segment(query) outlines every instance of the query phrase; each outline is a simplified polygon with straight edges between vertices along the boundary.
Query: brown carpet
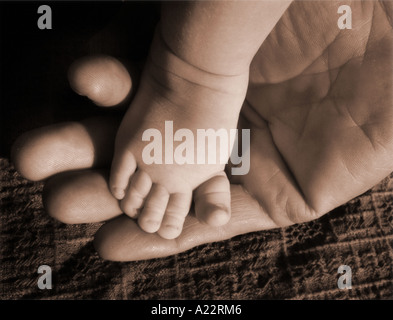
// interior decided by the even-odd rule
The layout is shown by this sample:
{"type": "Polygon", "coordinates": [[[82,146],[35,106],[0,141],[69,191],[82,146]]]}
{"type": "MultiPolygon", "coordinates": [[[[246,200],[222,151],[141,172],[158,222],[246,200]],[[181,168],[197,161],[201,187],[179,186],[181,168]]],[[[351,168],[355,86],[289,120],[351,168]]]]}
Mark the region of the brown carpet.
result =
{"type": "Polygon", "coordinates": [[[0,165],[1,243],[0,251],[1,271],[0,299],[393,299],[393,208],[393,175],[366,193],[318,220],[285,228],[242,235],[226,241],[204,245],[174,256],[155,260],[123,263],[103,261],[97,255],[92,245],[93,236],[100,224],[65,225],[52,219],[44,212],[41,199],[42,183],[32,183],[19,176],[6,159],[1,159],[0,165]],[[44,264],[51,266],[53,287],[50,291],[38,289],[38,267],[44,264]],[[352,290],[338,290],[337,281],[340,275],[336,270],[344,264],[352,268],[352,290]]]}

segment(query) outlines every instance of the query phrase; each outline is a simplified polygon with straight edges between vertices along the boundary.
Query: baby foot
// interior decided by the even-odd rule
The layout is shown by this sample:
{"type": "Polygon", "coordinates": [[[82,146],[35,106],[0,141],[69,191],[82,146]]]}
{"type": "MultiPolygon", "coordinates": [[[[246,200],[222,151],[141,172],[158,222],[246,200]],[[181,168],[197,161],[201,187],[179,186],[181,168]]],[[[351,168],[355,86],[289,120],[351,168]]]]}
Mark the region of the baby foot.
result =
{"type": "Polygon", "coordinates": [[[224,76],[210,73],[192,66],[174,55],[159,38],[155,38],[137,94],[123,119],[116,138],[115,154],[113,159],[110,180],[110,187],[113,194],[120,202],[122,210],[131,217],[138,218],[139,225],[146,232],[156,232],[164,238],[176,238],[181,232],[185,218],[190,209],[193,192],[199,186],[195,195],[198,199],[198,205],[195,209],[197,217],[203,222],[216,226],[220,226],[228,222],[230,215],[230,195],[229,182],[223,170],[231,152],[233,142],[229,137],[230,129],[236,129],[240,109],[245,97],[248,81],[248,73],[232,76],[224,76]],[[209,133],[213,136],[206,139],[202,133],[209,133]],[[221,139],[215,139],[218,132],[221,139]]]}

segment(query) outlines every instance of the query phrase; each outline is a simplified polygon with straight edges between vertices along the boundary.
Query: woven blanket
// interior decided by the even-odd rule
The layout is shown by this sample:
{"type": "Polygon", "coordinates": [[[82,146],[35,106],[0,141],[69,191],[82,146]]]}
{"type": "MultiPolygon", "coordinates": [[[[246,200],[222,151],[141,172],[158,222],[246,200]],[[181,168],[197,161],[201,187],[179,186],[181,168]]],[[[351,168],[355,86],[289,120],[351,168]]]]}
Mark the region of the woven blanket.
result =
{"type": "Polygon", "coordinates": [[[93,235],[101,224],[66,225],[56,221],[44,213],[41,197],[43,184],[30,182],[20,177],[6,159],[0,159],[1,242],[0,251],[0,299],[393,299],[393,293],[393,174],[371,190],[321,218],[314,221],[285,228],[247,234],[225,241],[198,246],[183,253],[165,258],[134,262],[111,262],[100,259],[92,245],[93,235]],[[41,290],[37,285],[39,276],[37,272],[40,265],[49,265],[52,269],[52,290],[41,290]],[[348,265],[352,271],[352,289],[339,289],[337,283],[340,276],[338,269],[342,265],[348,265]]]}

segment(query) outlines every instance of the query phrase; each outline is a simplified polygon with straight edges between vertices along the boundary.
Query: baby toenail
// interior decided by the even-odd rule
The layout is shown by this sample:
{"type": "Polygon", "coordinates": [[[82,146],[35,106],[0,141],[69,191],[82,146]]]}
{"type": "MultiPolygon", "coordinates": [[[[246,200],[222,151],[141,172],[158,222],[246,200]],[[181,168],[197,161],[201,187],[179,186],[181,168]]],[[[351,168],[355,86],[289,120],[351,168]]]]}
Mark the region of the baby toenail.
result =
{"type": "Polygon", "coordinates": [[[219,203],[215,204],[214,203],[215,211],[224,211],[226,213],[228,212],[228,208],[227,206],[223,204],[217,204],[219,203]]]}
{"type": "Polygon", "coordinates": [[[136,209],[137,208],[132,208],[129,213],[129,216],[132,218],[136,218],[139,214],[140,210],[136,209]]]}
{"type": "Polygon", "coordinates": [[[166,224],[165,227],[169,229],[180,230],[180,227],[178,226],[166,224]]]}
{"type": "Polygon", "coordinates": [[[218,208],[214,209],[216,210],[211,211],[210,215],[208,218],[208,224],[212,226],[217,226],[215,227],[221,226],[227,223],[228,221],[229,215],[228,211],[218,208]]]}
{"type": "Polygon", "coordinates": [[[116,187],[114,187],[112,188],[114,196],[119,199],[122,199],[124,197],[125,193],[123,189],[116,187]]]}
{"type": "Polygon", "coordinates": [[[150,225],[156,226],[160,225],[161,222],[156,220],[147,220],[146,223],[150,225]]]}

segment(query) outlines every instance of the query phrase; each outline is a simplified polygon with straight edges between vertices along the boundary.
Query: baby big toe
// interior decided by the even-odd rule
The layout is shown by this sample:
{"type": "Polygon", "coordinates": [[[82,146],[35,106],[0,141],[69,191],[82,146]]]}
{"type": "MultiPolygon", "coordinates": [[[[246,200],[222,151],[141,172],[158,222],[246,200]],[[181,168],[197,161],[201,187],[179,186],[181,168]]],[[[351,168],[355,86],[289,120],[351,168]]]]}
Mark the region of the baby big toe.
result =
{"type": "Polygon", "coordinates": [[[205,182],[195,190],[195,210],[196,216],[200,222],[202,222],[212,226],[221,226],[226,224],[230,218],[230,204],[231,200],[230,189],[230,184],[228,179],[224,174],[220,174],[205,182]]]}
{"type": "Polygon", "coordinates": [[[131,175],[135,172],[136,168],[136,162],[135,158],[133,154],[127,150],[123,151],[125,152],[116,151],[112,162],[110,177],[110,189],[114,197],[120,200],[124,198],[125,194],[131,175]]]}
{"type": "Polygon", "coordinates": [[[153,233],[158,231],[160,227],[168,202],[169,198],[169,194],[167,190],[162,186],[154,183],[147,198],[141,213],[138,219],[138,223],[141,228],[145,231],[149,233],[153,233]]]}
{"type": "Polygon", "coordinates": [[[187,193],[175,193],[171,195],[160,228],[157,233],[163,238],[168,239],[173,239],[179,236],[182,230],[185,218],[189,212],[191,206],[192,196],[192,192],[187,193]]]}
{"type": "Polygon", "coordinates": [[[129,185],[125,193],[124,198],[120,201],[120,206],[124,213],[125,213],[132,218],[136,218],[139,212],[139,209],[143,207],[144,202],[152,187],[152,182],[149,175],[145,171],[137,170],[132,176],[130,180],[129,185]]]}

